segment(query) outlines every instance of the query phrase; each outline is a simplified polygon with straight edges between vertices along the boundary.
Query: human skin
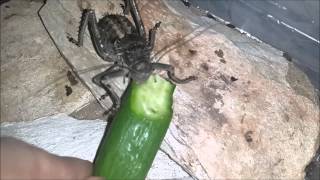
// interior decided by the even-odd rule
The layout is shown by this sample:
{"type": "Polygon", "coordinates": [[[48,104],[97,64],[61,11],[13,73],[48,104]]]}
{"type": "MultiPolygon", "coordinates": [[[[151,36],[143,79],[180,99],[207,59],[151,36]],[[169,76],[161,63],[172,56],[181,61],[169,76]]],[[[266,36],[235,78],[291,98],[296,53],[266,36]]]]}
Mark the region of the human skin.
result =
{"type": "Polygon", "coordinates": [[[10,137],[1,137],[1,144],[0,151],[1,156],[0,161],[1,161],[0,168],[0,179],[25,179],[23,180],[32,179],[65,179],[92,180],[100,180],[103,178],[97,177],[91,177],[92,169],[92,163],[88,161],[70,157],[63,157],[54,155],[47,152],[42,149],[26,143],[20,140],[15,139],[10,137]]]}

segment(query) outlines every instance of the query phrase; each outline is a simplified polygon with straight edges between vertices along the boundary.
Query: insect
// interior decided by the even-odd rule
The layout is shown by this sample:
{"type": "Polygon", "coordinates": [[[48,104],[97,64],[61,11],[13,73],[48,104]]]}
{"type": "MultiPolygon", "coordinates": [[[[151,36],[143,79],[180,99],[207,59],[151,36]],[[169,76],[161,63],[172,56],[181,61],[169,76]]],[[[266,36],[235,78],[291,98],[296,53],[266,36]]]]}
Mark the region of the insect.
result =
{"type": "Polygon", "coordinates": [[[98,22],[97,20],[94,9],[84,9],[82,14],[78,37],[78,42],[73,41],[80,47],[83,46],[83,41],[85,30],[88,27],[92,42],[97,54],[105,61],[111,62],[114,64],[103,72],[93,77],[93,82],[106,91],[106,95],[109,95],[113,103],[113,107],[109,111],[113,111],[119,108],[121,100],[109,84],[103,82],[115,77],[125,76],[140,83],[145,81],[152,74],[154,70],[162,70],[167,71],[167,74],[170,80],[176,83],[187,83],[197,78],[195,76],[191,76],[182,79],[175,76],[174,67],[170,65],[154,62],[152,62],[151,53],[154,47],[157,29],[160,27],[161,22],[156,23],[149,31],[148,38],[138,9],[135,0],[125,0],[124,2],[123,9],[124,15],[114,14],[105,15],[98,22]],[[129,14],[130,11],[134,24],[125,16],[129,14]]]}

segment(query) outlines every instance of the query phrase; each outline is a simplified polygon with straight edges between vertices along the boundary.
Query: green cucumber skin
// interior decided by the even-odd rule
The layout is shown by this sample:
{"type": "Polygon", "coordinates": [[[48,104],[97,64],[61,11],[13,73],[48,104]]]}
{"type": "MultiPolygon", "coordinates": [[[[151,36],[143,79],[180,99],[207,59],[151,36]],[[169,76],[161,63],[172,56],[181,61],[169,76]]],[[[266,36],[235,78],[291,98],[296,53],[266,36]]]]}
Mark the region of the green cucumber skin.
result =
{"type": "Polygon", "coordinates": [[[138,103],[139,97],[136,95],[142,96],[134,91],[139,91],[139,85],[135,83],[131,83],[126,93],[119,110],[116,115],[109,130],[100,145],[94,164],[93,175],[105,177],[107,180],[120,179],[145,179],[168,128],[172,117],[172,97],[174,89],[174,85],[169,85],[172,87],[164,97],[156,97],[159,98],[165,98],[166,106],[165,108],[161,107],[161,112],[156,112],[156,116],[151,117],[134,110],[136,108],[131,105],[138,103]]]}

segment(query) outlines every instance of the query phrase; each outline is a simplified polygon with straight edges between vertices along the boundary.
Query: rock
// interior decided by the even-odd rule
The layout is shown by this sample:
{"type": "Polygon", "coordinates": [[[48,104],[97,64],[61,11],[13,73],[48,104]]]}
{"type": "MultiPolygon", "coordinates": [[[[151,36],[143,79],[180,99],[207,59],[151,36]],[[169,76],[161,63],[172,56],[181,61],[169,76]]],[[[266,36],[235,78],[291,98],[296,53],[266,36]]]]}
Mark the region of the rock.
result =
{"type": "Polygon", "coordinates": [[[87,88],[80,83],[72,86],[73,93],[68,96],[66,94],[65,85],[71,85],[67,77],[67,73],[70,69],[69,65],[65,61],[57,50],[42,24],[37,13],[42,4],[40,1],[30,1],[12,0],[0,6],[1,11],[1,122],[8,121],[27,121],[57,113],[71,113],[85,104],[95,99],[87,88]]]}
{"type": "MultiPolygon", "coordinates": [[[[154,50],[154,60],[173,65],[179,78],[194,75],[198,76],[198,80],[184,85],[177,85],[174,97],[174,117],[163,144],[162,149],[178,162],[193,178],[206,179],[304,179],[304,169],[314,154],[319,144],[319,108],[316,95],[309,81],[303,73],[282,57],[282,53],[266,44],[249,39],[233,32],[226,36],[220,33],[223,28],[219,23],[205,17],[200,17],[201,13],[185,8],[180,1],[156,1],[139,0],[138,4],[145,25],[148,30],[158,21],[162,21],[156,40],[156,46],[154,50]]],[[[53,0],[48,2],[47,10],[40,14],[45,17],[54,12],[56,16],[63,16],[64,21],[74,18],[74,22],[79,22],[80,8],[76,9],[76,4],[65,0],[53,0]],[[75,11],[66,13],[64,9],[75,11]],[[62,4],[64,8],[59,9],[62,4]]],[[[70,56],[73,47],[63,47],[66,58],[72,63],[76,62],[74,57],[70,56]]],[[[52,27],[48,29],[53,35],[55,31],[66,31],[65,26],[52,27]]],[[[94,57],[94,50],[88,45],[87,55],[94,57]]],[[[96,12],[102,15],[106,8],[95,7],[96,12]]],[[[99,62],[95,59],[86,59],[87,64],[99,62]]],[[[93,91],[97,97],[102,94],[97,91],[93,91]]],[[[110,1],[117,6],[119,1],[110,1]]],[[[85,82],[89,84],[88,78],[83,78],[85,82]]],[[[79,51],[78,57],[85,54],[79,51]]]]}

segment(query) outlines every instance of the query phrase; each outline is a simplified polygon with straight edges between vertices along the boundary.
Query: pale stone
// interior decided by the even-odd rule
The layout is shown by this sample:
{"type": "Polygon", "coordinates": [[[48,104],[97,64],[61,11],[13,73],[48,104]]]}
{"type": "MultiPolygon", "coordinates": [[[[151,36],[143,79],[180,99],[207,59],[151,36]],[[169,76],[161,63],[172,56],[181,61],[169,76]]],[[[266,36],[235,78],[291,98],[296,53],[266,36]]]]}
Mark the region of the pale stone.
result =
{"type": "MultiPolygon", "coordinates": [[[[26,122],[7,122],[1,124],[1,136],[8,136],[13,137],[34,145],[56,155],[80,158],[86,160],[93,162],[101,139],[105,130],[106,122],[100,119],[92,120],[79,120],[72,118],[65,114],[55,114],[57,115],[42,118],[26,122]]],[[[146,179],[188,179],[188,174],[183,171],[180,166],[173,161],[162,151],[159,150],[150,169],[146,179]]]]}
{"type": "Polygon", "coordinates": [[[30,1],[12,0],[8,2],[0,6],[1,51],[1,115],[0,122],[9,121],[27,121],[57,113],[71,113],[77,109],[90,102],[95,100],[89,90],[81,83],[71,84],[67,77],[68,71],[71,71],[70,67],[60,55],[42,24],[37,13],[42,4],[40,1],[30,1]],[[71,94],[67,96],[65,86],[69,86],[72,90],[71,94]]]}

